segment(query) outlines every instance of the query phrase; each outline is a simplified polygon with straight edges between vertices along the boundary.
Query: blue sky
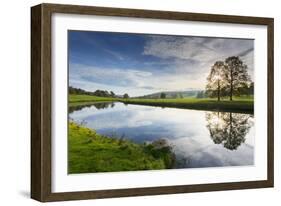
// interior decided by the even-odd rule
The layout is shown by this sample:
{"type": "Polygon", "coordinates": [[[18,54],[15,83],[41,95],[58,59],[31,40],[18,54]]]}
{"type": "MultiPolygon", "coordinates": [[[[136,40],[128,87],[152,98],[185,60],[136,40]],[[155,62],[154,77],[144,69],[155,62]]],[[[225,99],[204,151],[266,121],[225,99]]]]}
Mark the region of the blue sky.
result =
{"type": "Polygon", "coordinates": [[[69,60],[69,82],[70,86],[81,88],[90,91],[94,91],[98,89],[113,91],[117,94],[122,94],[127,93],[131,96],[137,96],[162,91],[182,91],[192,89],[204,89],[206,82],[206,78],[213,63],[218,60],[224,60],[227,56],[238,55],[248,65],[251,76],[253,72],[253,54],[254,40],[199,37],[159,35],[137,34],[104,32],[84,31],[69,31],[68,36],[69,60]]]}

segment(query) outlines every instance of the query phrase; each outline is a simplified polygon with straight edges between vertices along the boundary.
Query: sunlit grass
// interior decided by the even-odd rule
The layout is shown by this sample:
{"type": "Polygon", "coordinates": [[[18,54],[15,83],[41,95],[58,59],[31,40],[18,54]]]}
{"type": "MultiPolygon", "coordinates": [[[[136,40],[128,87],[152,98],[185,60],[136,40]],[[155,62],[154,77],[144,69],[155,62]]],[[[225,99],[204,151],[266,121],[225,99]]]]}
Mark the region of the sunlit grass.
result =
{"type": "Polygon", "coordinates": [[[189,109],[206,110],[216,110],[225,111],[238,112],[253,113],[254,107],[254,102],[252,98],[247,98],[243,97],[245,98],[234,98],[232,102],[228,99],[221,99],[221,101],[217,101],[217,99],[213,98],[194,98],[172,99],[132,99],[120,100],[123,102],[127,104],[136,104],[154,106],[168,107],[179,108],[189,109]]]}
{"type": "Polygon", "coordinates": [[[72,122],[69,123],[68,150],[68,171],[70,174],[77,173],[109,172],[120,171],[148,170],[153,169],[163,169],[172,167],[174,159],[174,155],[169,147],[156,148],[153,144],[137,144],[130,141],[113,137],[109,137],[98,134],[95,131],[72,122]]]}
{"type": "Polygon", "coordinates": [[[107,97],[100,97],[88,95],[80,95],[70,94],[69,97],[69,101],[70,103],[81,102],[101,101],[113,101],[117,100],[115,98],[107,97]]]}

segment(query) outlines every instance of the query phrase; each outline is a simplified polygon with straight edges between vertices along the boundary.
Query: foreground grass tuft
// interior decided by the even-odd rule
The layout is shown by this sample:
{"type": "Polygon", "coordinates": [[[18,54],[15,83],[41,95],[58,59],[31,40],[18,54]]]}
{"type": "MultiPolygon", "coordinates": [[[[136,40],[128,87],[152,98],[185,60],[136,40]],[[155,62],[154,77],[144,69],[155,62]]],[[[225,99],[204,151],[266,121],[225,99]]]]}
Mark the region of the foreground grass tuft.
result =
{"type": "Polygon", "coordinates": [[[127,140],[103,136],[96,133],[95,131],[72,122],[69,122],[69,132],[68,171],[70,174],[77,173],[109,172],[122,171],[146,170],[172,168],[175,158],[170,146],[166,144],[165,140],[159,140],[150,144],[137,144],[127,140]]]}

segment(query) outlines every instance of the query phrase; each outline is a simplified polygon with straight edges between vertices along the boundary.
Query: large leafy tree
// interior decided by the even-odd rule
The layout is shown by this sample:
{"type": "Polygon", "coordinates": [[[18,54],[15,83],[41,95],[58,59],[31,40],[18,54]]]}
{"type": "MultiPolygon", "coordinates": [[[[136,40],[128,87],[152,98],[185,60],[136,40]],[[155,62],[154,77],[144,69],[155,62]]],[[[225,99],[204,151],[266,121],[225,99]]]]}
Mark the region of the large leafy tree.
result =
{"type": "Polygon", "coordinates": [[[123,96],[123,98],[127,99],[128,97],[129,99],[129,96],[126,92],[123,96]]]}
{"type": "Polygon", "coordinates": [[[231,56],[233,57],[228,57],[225,61],[225,74],[224,78],[227,83],[229,90],[229,95],[231,102],[232,100],[233,94],[239,94],[239,88],[246,87],[251,81],[247,71],[248,69],[246,64],[244,64],[242,60],[237,56],[231,56]]]}
{"type": "Polygon", "coordinates": [[[218,101],[220,101],[220,98],[222,94],[221,92],[225,87],[227,82],[225,80],[225,71],[226,71],[224,62],[222,61],[218,61],[214,63],[214,64],[211,68],[211,70],[207,78],[206,93],[209,95],[207,96],[213,97],[217,96],[218,101]]]}

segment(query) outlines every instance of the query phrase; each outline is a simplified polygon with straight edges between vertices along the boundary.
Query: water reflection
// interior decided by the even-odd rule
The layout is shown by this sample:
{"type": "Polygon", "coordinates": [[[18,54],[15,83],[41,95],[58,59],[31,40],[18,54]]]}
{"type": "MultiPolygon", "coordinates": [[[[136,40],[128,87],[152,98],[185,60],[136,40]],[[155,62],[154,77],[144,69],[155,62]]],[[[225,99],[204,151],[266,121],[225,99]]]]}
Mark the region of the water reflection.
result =
{"type": "Polygon", "coordinates": [[[100,109],[112,108],[116,105],[115,104],[114,102],[96,102],[98,103],[83,104],[81,105],[69,106],[69,113],[73,113],[71,112],[82,110],[83,108],[87,108],[87,107],[89,108],[93,106],[94,107],[99,110],[100,109]]]}
{"type": "Polygon", "coordinates": [[[112,108],[116,105],[115,104],[114,102],[100,102],[93,105],[93,106],[98,109],[106,109],[110,107],[111,108],[112,108]]]}
{"type": "Polygon", "coordinates": [[[250,120],[251,115],[247,114],[243,114],[224,112],[206,112],[206,115],[207,127],[210,133],[210,136],[215,144],[221,144],[226,148],[230,150],[237,150],[237,149],[241,144],[245,142],[245,137],[252,125],[252,123],[250,120]]]}
{"type": "Polygon", "coordinates": [[[78,123],[85,122],[85,126],[93,129],[103,135],[129,139],[137,143],[152,142],[161,139],[165,139],[172,146],[176,156],[176,163],[175,168],[191,168],[208,167],[231,166],[254,165],[254,119],[253,115],[236,113],[220,112],[214,112],[184,109],[153,107],[149,106],[125,104],[118,102],[106,104],[102,103],[80,106],[72,109],[69,114],[69,118],[78,123]]]}

